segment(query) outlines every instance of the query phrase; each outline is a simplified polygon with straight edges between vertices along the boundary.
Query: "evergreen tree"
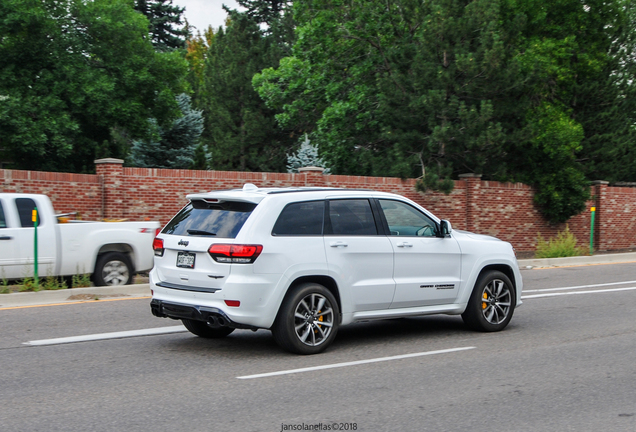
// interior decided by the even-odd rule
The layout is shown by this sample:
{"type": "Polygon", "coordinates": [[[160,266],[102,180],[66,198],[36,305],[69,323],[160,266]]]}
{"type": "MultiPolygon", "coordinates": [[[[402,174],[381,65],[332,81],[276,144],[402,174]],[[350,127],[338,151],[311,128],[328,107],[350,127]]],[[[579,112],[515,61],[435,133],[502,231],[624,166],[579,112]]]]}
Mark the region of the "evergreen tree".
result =
{"type": "Polygon", "coordinates": [[[187,78],[192,90],[193,106],[201,106],[200,98],[204,79],[205,61],[210,47],[215,34],[212,27],[209,25],[202,35],[198,30],[197,35],[189,35],[186,44],[187,51],[185,57],[189,64],[190,69],[187,78]]]}
{"type": "MultiPolygon", "coordinates": [[[[583,209],[588,195],[585,161],[600,155],[600,161],[587,165],[588,173],[610,173],[620,159],[634,161],[633,141],[635,105],[634,88],[634,26],[629,21],[635,5],[629,0],[557,0],[550,2],[535,0],[353,0],[339,3],[331,0],[309,0],[295,3],[298,36],[291,56],[281,59],[279,69],[267,69],[254,77],[253,83],[270,108],[283,110],[277,117],[282,126],[309,131],[336,173],[420,177],[419,189],[450,190],[457,175],[466,172],[482,173],[485,179],[521,181],[537,187],[536,201],[549,221],[562,222],[583,209]]],[[[631,163],[619,169],[636,172],[631,163]]]]}
{"type": "Polygon", "coordinates": [[[276,46],[286,55],[291,55],[291,50],[295,36],[294,32],[295,28],[295,22],[293,16],[293,2],[288,0],[237,0],[237,3],[247,10],[243,14],[247,15],[250,19],[261,26],[263,35],[273,39],[276,46]]]}
{"type": "Polygon", "coordinates": [[[330,169],[326,167],[326,162],[318,154],[318,146],[312,145],[307,134],[305,134],[300,147],[296,154],[287,155],[287,172],[292,173],[299,173],[299,168],[306,167],[321,167],[326,169],[322,172],[325,174],[330,174],[330,169]]]}
{"type": "Polygon", "coordinates": [[[285,171],[286,153],[294,143],[289,131],[285,131],[277,127],[274,117],[276,111],[267,108],[251,85],[253,75],[264,68],[277,65],[281,54],[274,40],[263,35],[257,24],[245,14],[232,11],[230,17],[230,23],[225,31],[221,27],[212,40],[205,63],[203,86],[198,105],[204,108],[206,129],[204,139],[212,154],[212,168],[220,170],[263,171],[285,171]]]}
{"type": "MultiPolygon", "coordinates": [[[[177,102],[182,115],[173,121],[169,128],[162,128],[155,119],[150,119],[149,139],[134,141],[129,162],[134,166],[145,167],[181,169],[187,169],[195,165],[195,153],[198,147],[198,141],[203,130],[203,117],[201,111],[193,110],[189,96],[185,94],[177,95],[177,102]]],[[[196,157],[196,163],[198,169],[206,168],[201,160],[200,150],[196,157]]]]}
{"type": "Polygon", "coordinates": [[[198,170],[205,170],[209,167],[211,160],[211,154],[206,151],[206,147],[203,143],[199,143],[195,149],[191,169],[198,170]]]}
{"type": "Polygon", "coordinates": [[[185,8],[174,5],[172,0],[135,0],[135,9],[143,14],[148,18],[149,24],[149,35],[153,45],[157,50],[164,51],[184,48],[186,45],[187,28],[181,27],[185,24],[182,16],[185,8]]]}
{"type": "Polygon", "coordinates": [[[246,9],[245,14],[258,24],[263,23],[269,26],[278,21],[285,12],[288,11],[291,6],[292,2],[288,0],[237,0],[237,3],[241,6],[246,9]]]}

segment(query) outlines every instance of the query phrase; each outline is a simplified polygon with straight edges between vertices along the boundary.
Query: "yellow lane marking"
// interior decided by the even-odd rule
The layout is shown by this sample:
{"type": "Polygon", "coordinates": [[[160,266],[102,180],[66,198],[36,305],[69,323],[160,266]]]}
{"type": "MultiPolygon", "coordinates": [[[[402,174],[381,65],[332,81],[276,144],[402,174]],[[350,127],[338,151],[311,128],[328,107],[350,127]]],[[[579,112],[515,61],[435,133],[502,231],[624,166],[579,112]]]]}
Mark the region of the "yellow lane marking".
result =
{"type": "Polygon", "coordinates": [[[72,305],[88,303],[103,302],[108,302],[126,300],[151,299],[151,296],[145,296],[143,297],[131,297],[111,299],[100,299],[70,302],[61,303],[47,304],[20,306],[1,308],[0,307],[0,311],[5,310],[9,310],[29,308],[33,308],[55,306],[72,305]]]}

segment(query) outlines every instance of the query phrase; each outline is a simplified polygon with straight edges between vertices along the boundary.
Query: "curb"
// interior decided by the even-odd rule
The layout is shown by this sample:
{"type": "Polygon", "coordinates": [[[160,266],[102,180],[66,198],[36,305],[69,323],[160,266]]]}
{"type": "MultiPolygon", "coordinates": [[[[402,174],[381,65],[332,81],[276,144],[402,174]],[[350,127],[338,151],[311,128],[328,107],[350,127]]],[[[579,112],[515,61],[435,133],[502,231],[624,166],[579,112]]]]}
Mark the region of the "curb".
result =
{"type": "Polygon", "coordinates": [[[629,253],[605,254],[589,256],[584,256],[557,258],[537,259],[526,259],[518,260],[519,267],[523,270],[527,269],[572,266],[577,266],[601,264],[612,264],[636,262],[636,252],[631,252],[629,253]]]}
{"type": "Polygon", "coordinates": [[[134,285],[76,288],[57,290],[4,294],[0,294],[0,308],[40,305],[62,303],[69,303],[114,298],[137,297],[149,297],[151,294],[149,284],[136,284],[134,285]]]}

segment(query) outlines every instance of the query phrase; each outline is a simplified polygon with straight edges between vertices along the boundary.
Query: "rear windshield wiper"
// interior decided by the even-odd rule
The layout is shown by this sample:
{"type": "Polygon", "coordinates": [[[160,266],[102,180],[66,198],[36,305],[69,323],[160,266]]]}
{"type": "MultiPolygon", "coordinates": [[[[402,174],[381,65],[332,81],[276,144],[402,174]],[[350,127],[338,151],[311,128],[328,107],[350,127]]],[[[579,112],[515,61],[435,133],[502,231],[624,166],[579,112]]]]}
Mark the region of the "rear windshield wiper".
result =
{"type": "Polygon", "coordinates": [[[217,234],[203,230],[189,229],[187,231],[189,235],[199,235],[210,236],[214,236],[217,234]]]}

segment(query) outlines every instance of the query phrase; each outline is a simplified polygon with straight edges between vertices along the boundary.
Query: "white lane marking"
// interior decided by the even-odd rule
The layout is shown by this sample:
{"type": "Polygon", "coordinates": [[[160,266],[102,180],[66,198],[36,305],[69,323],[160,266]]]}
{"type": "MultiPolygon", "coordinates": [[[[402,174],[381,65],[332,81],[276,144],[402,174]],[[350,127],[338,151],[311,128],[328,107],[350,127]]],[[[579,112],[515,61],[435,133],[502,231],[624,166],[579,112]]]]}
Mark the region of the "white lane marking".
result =
{"type": "Polygon", "coordinates": [[[25,345],[37,346],[44,345],[53,345],[80,342],[123,338],[176,333],[188,331],[182,326],[172,326],[168,327],[165,327],[128,331],[106,333],[69,337],[31,341],[22,343],[25,345]]]}
{"type": "Polygon", "coordinates": [[[236,377],[239,379],[251,379],[283,375],[307,372],[328,369],[346,367],[364,364],[396,360],[423,356],[448,353],[474,349],[477,348],[472,346],[470,347],[464,347],[449,349],[416,353],[386,357],[364,360],[340,363],[319,366],[296,369],[266,373],[236,377]]]}
{"type": "Polygon", "coordinates": [[[538,294],[527,296],[522,295],[521,300],[527,299],[547,297],[561,296],[568,295],[593,294],[611,292],[627,291],[632,290],[636,290],[636,287],[628,287],[624,288],[619,288],[600,290],[580,291],[553,293],[538,294]]]}
{"type": "Polygon", "coordinates": [[[523,290],[523,293],[537,292],[558,291],[574,289],[580,289],[597,287],[608,286],[628,284],[632,284],[636,283],[636,281],[623,281],[625,282],[604,283],[600,284],[586,285],[563,287],[543,289],[527,290],[523,290]]]}

